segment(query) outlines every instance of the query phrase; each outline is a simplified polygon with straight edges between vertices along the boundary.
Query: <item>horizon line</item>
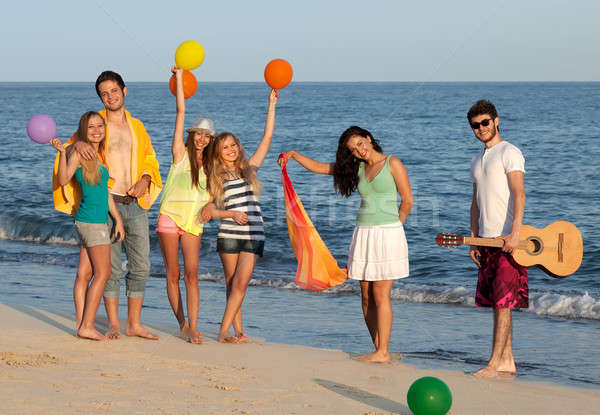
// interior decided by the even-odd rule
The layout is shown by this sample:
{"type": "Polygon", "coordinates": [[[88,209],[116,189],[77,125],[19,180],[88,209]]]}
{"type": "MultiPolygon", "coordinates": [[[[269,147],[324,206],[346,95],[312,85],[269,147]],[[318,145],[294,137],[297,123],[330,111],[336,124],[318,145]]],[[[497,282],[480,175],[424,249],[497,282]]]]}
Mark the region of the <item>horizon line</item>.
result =
{"type": "MultiPolygon", "coordinates": [[[[369,80],[347,81],[332,81],[328,80],[318,81],[310,80],[312,81],[294,81],[289,85],[301,83],[305,84],[312,83],[334,83],[338,84],[349,83],[419,83],[424,84],[447,83],[535,83],[600,83],[600,80],[479,80],[467,81],[453,80],[421,81],[413,80],[409,81],[391,80],[369,80]]],[[[46,80],[22,81],[10,81],[0,80],[0,84],[19,83],[93,83],[96,81],[72,81],[54,80],[50,81],[46,80]]],[[[222,80],[216,81],[198,81],[199,84],[214,83],[239,83],[254,84],[265,83],[265,81],[236,81],[222,80]]],[[[125,83],[152,83],[161,84],[168,83],[168,81],[128,81],[125,83]]]]}

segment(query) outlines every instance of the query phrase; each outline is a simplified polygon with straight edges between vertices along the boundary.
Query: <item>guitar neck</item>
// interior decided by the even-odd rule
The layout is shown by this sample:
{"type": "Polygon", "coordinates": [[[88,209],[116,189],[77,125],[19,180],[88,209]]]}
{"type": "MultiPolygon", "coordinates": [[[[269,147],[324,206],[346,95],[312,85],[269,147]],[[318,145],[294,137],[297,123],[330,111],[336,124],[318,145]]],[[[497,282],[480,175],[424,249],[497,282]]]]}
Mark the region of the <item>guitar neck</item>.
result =
{"type": "MultiPolygon", "coordinates": [[[[464,237],[463,240],[464,244],[479,246],[492,247],[502,248],[504,244],[504,240],[496,238],[467,237],[464,237]]],[[[518,247],[520,249],[527,249],[529,244],[528,240],[521,240],[518,247]]]]}

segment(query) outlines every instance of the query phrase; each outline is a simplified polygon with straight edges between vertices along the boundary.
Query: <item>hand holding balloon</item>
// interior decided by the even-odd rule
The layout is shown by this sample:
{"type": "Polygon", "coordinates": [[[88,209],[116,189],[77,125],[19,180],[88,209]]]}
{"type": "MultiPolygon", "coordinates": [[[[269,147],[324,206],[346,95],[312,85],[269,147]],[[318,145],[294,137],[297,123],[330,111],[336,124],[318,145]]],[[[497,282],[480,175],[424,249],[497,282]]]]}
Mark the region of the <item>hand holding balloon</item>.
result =
{"type": "Polygon", "coordinates": [[[277,90],[273,89],[272,89],[269,95],[269,105],[270,107],[274,107],[276,105],[279,95],[277,90]]]}
{"type": "Polygon", "coordinates": [[[50,144],[59,152],[63,154],[66,150],[60,139],[56,138],[54,138],[50,140],[50,144]]]}
{"type": "Polygon", "coordinates": [[[197,81],[195,77],[192,73],[177,66],[173,66],[171,70],[173,74],[169,81],[169,87],[172,94],[176,97],[177,91],[177,76],[180,76],[182,78],[184,98],[186,99],[194,95],[197,89],[197,81]]]}

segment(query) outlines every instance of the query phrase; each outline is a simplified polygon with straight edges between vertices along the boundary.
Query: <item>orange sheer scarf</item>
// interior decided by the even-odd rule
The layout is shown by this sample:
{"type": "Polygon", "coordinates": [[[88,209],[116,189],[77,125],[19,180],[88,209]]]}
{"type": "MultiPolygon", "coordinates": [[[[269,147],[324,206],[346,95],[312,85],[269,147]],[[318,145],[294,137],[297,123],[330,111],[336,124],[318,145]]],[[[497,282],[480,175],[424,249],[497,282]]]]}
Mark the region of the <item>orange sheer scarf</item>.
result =
{"type": "MultiPolygon", "coordinates": [[[[286,218],[291,245],[298,262],[295,279],[295,283],[303,288],[318,291],[342,284],[347,280],[347,270],[339,268],[337,262],[331,254],[322,240],[304,209],[302,203],[296,193],[288,176],[285,164],[281,165],[286,211],[286,218]]],[[[287,156],[282,154],[278,157],[287,163],[287,156]]]]}

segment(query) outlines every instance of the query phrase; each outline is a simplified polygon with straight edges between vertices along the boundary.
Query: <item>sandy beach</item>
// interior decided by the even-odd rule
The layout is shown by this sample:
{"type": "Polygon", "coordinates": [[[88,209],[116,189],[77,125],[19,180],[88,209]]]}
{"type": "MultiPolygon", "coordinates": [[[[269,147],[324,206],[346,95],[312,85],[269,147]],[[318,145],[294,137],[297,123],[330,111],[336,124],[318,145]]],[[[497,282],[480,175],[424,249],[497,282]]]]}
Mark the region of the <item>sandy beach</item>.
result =
{"type": "MultiPolygon", "coordinates": [[[[413,381],[423,376],[435,376],[447,382],[453,394],[452,414],[582,414],[600,406],[600,391],[513,380],[484,381],[460,372],[421,370],[402,363],[383,365],[363,363],[351,360],[346,352],[267,343],[253,337],[247,345],[224,345],[216,343],[214,334],[205,333],[203,345],[192,345],[183,341],[175,328],[149,325],[161,338],[155,341],[124,337],[120,340],[105,342],[86,341],[73,336],[74,316],[68,313],[47,311],[25,306],[0,304],[0,397],[5,414],[290,414],[410,414],[406,400],[406,392],[413,381]]],[[[102,328],[105,323],[101,318],[97,327],[102,328]]]]}

